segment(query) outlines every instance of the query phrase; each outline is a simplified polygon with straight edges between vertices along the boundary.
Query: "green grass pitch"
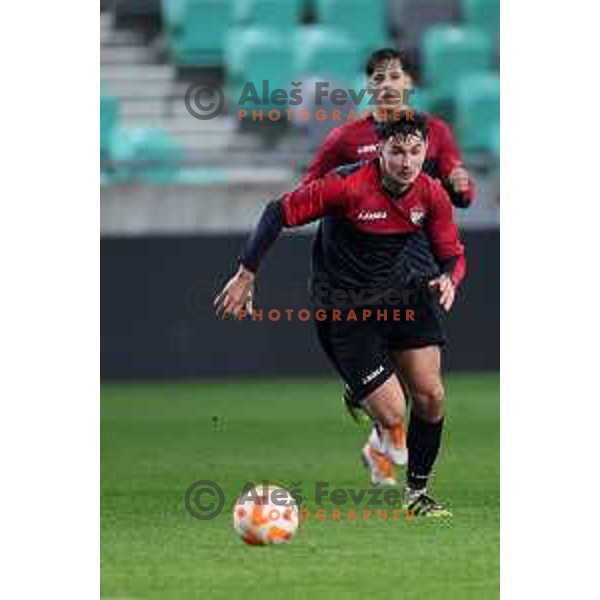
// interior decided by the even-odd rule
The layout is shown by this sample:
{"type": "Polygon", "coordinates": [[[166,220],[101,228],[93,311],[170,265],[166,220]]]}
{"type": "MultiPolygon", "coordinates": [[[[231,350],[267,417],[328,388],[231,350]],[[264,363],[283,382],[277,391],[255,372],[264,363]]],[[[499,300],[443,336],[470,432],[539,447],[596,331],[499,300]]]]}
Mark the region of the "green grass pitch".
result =
{"type": "MultiPolygon", "coordinates": [[[[206,598],[231,600],[244,596],[266,599],[321,598],[485,599],[499,597],[499,380],[497,375],[454,375],[447,377],[447,424],[442,451],[430,491],[450,506],[455,514],[451,523],[398,521],[368,519],[355,521],[314,520],[314,482],[330,481],[330,488],[367,488],[367,473],[359,462],[359,450],[365,435],[343,412],[340,396],[341,384],[332,379],[286,379],[262,381],[104,384],[101,391],[101,590],[104,599],[206,598]],[[231,509],[245,482],[267,479],[285,486],[298,481],[312,519],[302,523],[291,545],[252,548],[242,543],[232,529],[231,509]],[[201,478],[217,481],[224,491],[226,504],[219,517],[206,522],[191,518],[183,501],[187,487],[201,478]]],[[[324,509],[341,508],[344,518],[353,506],[335,507],[328,501],[324,509]]]]}

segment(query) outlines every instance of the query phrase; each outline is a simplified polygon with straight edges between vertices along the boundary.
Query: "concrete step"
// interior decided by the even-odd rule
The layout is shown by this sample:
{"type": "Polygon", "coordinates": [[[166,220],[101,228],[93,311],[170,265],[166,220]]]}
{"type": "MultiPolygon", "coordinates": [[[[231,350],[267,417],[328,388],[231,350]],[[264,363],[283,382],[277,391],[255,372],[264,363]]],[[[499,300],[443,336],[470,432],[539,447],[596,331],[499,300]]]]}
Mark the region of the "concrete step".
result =
{"type": "Polygon", "coordinates": [[[172,82],[175,86],[175,71],[173,67],[169,65],[143,64],[112,64],[108,63],[101,66],[101,79],[108,82],[113,80],[117,81],[136,82],[142,84],[148,81],[167,81],[172,82]]]}
{"type": "Polygon", "coordinates": [[[233,147],[242,152],[250,152],[256,149],[256,144],[252,140],[238,141],[235,135],[217,135],[213,133],[198,131],[182,131],[165,123],[164,129],[171,135],[179,140],[185,146],[189,148],[202,149],[209,151],[225,151],[233,147]]]}
{"type": "Polygon", "coordinates": [[[192,117],[188,114],[180,115],[174,115],[170,110],[169,104],[155,101],[145,103],[123,102],[121,109],[122,118],[147,123],[153,126],[161,126],[166,123],[175,128],[182,131],[200,131],[217,135],[226,135],[234,133],[239,129],[236,121],[221,117],[211,120],[202,121],[192,117]]]}
{"type": "Polygon", "coordinates": [[[154,60],[151,50],[142,46],[112,46],[108,45],[101,48],[101,64],[137,64],[150,63],[154,60]]]}
{"type": "Polygon", "coordinates": [[[155,99],[168,98],[171,91],[171,84],[169,81],[153,80],[149,80],[145,82],[140,82],[124,80],[118,80],[112,79],[110,82],[102,80],[103,85],[107,87],[113,95],[123,98],[131,98],[143,100],[150,99],[155,99]]]}
{"type": "Polygon", "coordinates": [[[136,31],[115,29],[112,26],[101,28],[101,45],[108,47],[112,46],[116,47],[129,46],[144,45],[141,37],[136,31]]]}
{"type": "Polygon", "coordinates": [[[168,107],[163,98],[152,99],[144,101],[124,101],[121,105],[121,116],[123,119],[147,122],[154,120],[163,120],[168,117],[168,107]]]}

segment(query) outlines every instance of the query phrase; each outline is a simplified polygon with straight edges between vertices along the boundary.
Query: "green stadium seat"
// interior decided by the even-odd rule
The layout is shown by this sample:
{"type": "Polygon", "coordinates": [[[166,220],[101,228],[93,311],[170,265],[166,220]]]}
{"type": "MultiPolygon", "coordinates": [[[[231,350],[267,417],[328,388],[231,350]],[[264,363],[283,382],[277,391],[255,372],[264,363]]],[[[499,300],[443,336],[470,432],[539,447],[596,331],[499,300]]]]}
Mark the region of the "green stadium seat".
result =
{"type": "Polygon", "coordinates": [[[279,88],[289,90],[294,65],[292,48],[287,37],[275,30],[269,29],[256,29],[252,28],[236,30],[231,32],[227,50],[228,93],[237,102],[246,84],[252,83],[261,100],[261,106],[248,102],[238,107],[245,109],[262,109],[266,111],[272,108],[285,109],[285,105],[278,106],[262,103],[263,80],[268,80],[269,93],[279,88]]]}
{"type": "Polygon", "coordinates": [[[387,23],[387,0],[316,0],[319,23],[325,27],[338,29],[343,31],[352,38],[361,57],[378,48],[389,45],[387,23]]]}
{"type": "MultiPolygon", "coordinates": [[[[333,79],[347,86],[353,85],[359,75],[362,64],[362,55],[359,48],[345,32],[329,28],[308,26],[301,28],[296,32],[295,41],[295,73],[333,79]]],[[[364,81],[360,85],[365,86],[364,81]]]]}
{"type": "Polygon", "coordinates": [[[494,39],[498,41],[500,26],[500,0],[461,0],[463,16],[467,26],[476,27],[485,31],[494,39]]]}
{"type": "Polygon", "coordinates": [[[235,12],[234,21],[237,27],[275,28],[280,31],[293,29],[298,24],[303,5],[303,0],[235,0],[235,12]]]}
{"type": "Polygon", "coordinates": [[[181,25],[184,19],[185,9],[188,0],[161,0],[161,12],[162,18],[164,25],[166,31],[181,25]]]}
{"type": "Polygon", "coordinates": [[[175,62],[181,65],[206,66],[218,66],[223,64],[227,34],[233,22],[234,10],[234,0],[162,0],[163,17],[169,48],[175,62]]]}
{"type": "Polygon", "coordinates": [[[455,96],[456,125],[461,144],[464,149],[470,151],[486,150],[495,153],[499,146],[500,96],[500,81],[497,73],[472,74],[457,81],[457,90],[455,96]]]}
{"type": "Polygon", "coordinates": [[[473,73],[491,71],[493,60],[493,53],[491,40],[487,34],[480,30],[448,25],[438,25],[432,27],[425,32],[422,39],[422,51],[424,76],[430,96],[436,100],[444,100],[452,97],[458,80],[462,77],[473,73]]]}
{"type": "Polygon", "coordinates": [[[500,155],[500,123],[499,121],[492,126],[490,128],[489,148],[498,159],[500,155]]]}
{"type": "Polygon", "coordinates": [[[170,183],[176,181],[184,155],[183,150],[179,143],[170,136],[164,130],[157,128],[118,129],[113,137],[111,149],[111,156],[114,168],[111,174],[111,181],[118,182],[170,183]]]}
{"type": "Polygon", "coordinates": [[[119,103],[117,98],[113,96],[102,94],[100,100],[100,146],[101,158],[108,158],[110,151],[113,134],[118,123],[119,117],[119,103]]]}

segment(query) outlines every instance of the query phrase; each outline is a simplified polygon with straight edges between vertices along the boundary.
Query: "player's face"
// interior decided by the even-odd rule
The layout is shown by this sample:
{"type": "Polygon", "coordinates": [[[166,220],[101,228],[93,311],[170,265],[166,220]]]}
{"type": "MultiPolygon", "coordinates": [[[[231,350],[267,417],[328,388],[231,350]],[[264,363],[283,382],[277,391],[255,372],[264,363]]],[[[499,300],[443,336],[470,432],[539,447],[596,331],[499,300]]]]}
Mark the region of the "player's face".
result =
{"type": "Polygon", "coordinates": [[[427,146],[426,142],[418,135],[411,135],[404,137],[393,137],[383,143],[380,150],[381,161],[384,172],[403,186],[407,186],[413,183],[421,171],[426,154],[427,146]]]}
{"type": "Polygon", "coordinates": [[[400,109],[404,106],[403,98],[405,90],[410,87],[410,80],[403,70],[399,60],[390,60],[378,64],[368,81],[369,88],[374,91],[377,104],[379,108],[391,110],[400,109]]]}

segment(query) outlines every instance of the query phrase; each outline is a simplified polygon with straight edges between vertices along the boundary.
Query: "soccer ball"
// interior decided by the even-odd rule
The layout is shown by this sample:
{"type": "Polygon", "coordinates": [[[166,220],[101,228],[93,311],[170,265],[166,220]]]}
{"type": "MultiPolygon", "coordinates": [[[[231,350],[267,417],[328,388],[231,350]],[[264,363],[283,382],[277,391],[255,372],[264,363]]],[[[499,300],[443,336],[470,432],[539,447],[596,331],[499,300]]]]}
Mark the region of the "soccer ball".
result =
{"type": "Polygon", "coordinates": [[[298,528],[298,507],[296,502],[288,491],[276,486],[271,485],[256,487],[244,492],[236,501],[233,512],[233,523],[235,531],[239,534],[244,542],[251,545],[264,545],[289,543],[298,528]]]}

